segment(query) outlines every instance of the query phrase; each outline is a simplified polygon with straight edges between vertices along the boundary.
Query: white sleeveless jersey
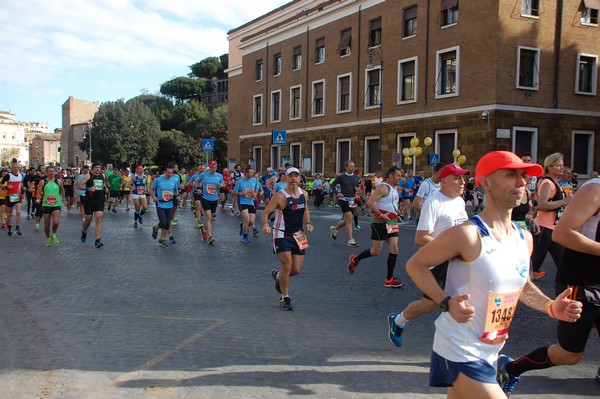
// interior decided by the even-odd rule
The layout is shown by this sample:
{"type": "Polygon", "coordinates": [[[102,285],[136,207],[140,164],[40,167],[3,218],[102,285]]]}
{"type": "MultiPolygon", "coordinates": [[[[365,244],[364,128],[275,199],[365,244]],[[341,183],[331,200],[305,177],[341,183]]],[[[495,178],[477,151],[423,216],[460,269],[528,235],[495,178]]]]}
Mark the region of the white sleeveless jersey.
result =
{"type": "MultiPolygon", "coordinates": [[[[454,297],[464,294],[470,294],[470,304],[476,308],[474,319],[467,323],[459,323],[447,312],[442,313],[435,322],[436,330],[434,338],[433,350],[442,357],[455,362],[465,362],[482,360],[492,365],[496,362],[499,351],[503,348],[505,338],[496,343],[485,343],[481,338],[486,336],[486,323],[489,317],[497,317],[497,321],[502,321],[508,314],[496,314],[496,310],[501,310],[503,305],[510,300],[518,301],[518,297],[527,280],[529,269],[529,250],[522,230],[513,223],[514,232],[511,239],[506,242],[499,242],[490,234],[488,226],[477,215],[470,219],[478,228],[481,245],[481,252],[475,260],[467,263],[457,259],[450,259],[445,290],[449,296],[454,297]]],[[[515,309],[511,309],[508,316],[512,319],[515,309]]],[[[507,336],[510,319],[504,332],[507,336]]],[[[496,330],[491,338],[496,337],[496,330]]]]}
{"type": "Polygon", "coordinates": [[[382,182],[381,184],[388,186],[389,190],[389,194],[381,197],[376,201],[376,205],[378,209],[392,213],[397,213],[398,209],[399,195],[397,190],[386,182],[382,182]]]}

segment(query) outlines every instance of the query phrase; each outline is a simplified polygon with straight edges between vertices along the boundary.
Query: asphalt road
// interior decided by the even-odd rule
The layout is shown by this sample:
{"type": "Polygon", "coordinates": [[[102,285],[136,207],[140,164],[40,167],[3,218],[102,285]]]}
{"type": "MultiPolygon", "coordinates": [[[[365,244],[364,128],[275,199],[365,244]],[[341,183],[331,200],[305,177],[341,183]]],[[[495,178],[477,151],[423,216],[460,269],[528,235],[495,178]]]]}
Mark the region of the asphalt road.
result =
{"type": "MultiPolygon", "coordinates": [[[[361,248],[347,248],[344,233],[335,241],[329,238],[328,226],[339,219],[339,210],[327,208],[312,212],[315,232],[309,235],[310,243],[303,272],[292,280],[291,292],[295,311],[285,313],[277,308],[278,298],[269,272],[278,265],[270,237],[260,235],[249,246],[240,242],[238,218],[219,213],[215,223],[216,246],[203,244],[188,209],[179,210],[179,224],[174,229],[177,244],[161,249],[149,234],[156,217],[153,208],[140,229],[131,228],[132,214],[119,207],[118,213],[105,215],[104,248],[94,249],[92,233],[86,244],[80,243],[81,215],[63,212],[59,234],[60,244],[46,249],[42,232],[33,232],[33,222],[23,222],[23,237],[10,237],[0,230],[0,247],[3,255],[0,270],[0,398],[276,398],[297,396],[307,398],[443,398],[446,390],[428,387],[428,367],[436,313],[411,322],[405,332],[405,346],[396,349],[387,339],[386,314],[400,310],[421,295],[404,271],[404,264],[414,251],[414,225],[402,226],[396,276],[407,283],[402,289],[383,288],[387,255],[362,261],[354,275],[346,273],[347,257],[370,246],[368,222],[363,220],[364,231],[354,233],[361,248]]],[[[579,398],[600,396],[600,384],[593,379],[600,362],[600,339],[592,332],[585,359],[579,365],[532,372],[523,377],[513,398],[579,398]]],[[[504,353],[517,357],[539,346],[552,344],[555,340],[554,321],[520,305],[504,353]]],[[[538,282],[541,289],[552,295],[554,267],[549,259],[544,267],[551,274],[538,282]]]]}

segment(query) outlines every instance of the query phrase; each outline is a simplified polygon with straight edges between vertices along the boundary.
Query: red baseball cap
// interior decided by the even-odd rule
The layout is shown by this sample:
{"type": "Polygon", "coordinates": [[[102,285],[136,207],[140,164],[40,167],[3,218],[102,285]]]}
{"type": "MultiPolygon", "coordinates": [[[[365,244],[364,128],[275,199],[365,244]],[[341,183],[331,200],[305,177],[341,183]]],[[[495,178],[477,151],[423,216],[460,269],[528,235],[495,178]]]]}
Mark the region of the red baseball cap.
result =
{"type": "Polygon", "coordinates": [[[216,167],[217,165],[217,161],[213,160],[212,160],[208,162],[210,168],[211,167],[216,167]]]}
{"type": "Polygon", "coordinates": [[[487,176],[496,171],[502,169],[524,169],[527,175],[532,176],[541,176],[545,172],[541,165],[530,163],[525,163],[514,153],[506,151],[493,151],[483,156],[476,165],[476,182],[477,186],[480,186],[480,178],[487,176]]]}
{"type": "Polygon", "coordinates": [[[440,179],[442,179],[446,177],[451,175],[454,176],[461,176],[471,172],[469,170],[463,169],[459,166],[455,164],[448,164],[443,167],[440,171],[440,179]]]}

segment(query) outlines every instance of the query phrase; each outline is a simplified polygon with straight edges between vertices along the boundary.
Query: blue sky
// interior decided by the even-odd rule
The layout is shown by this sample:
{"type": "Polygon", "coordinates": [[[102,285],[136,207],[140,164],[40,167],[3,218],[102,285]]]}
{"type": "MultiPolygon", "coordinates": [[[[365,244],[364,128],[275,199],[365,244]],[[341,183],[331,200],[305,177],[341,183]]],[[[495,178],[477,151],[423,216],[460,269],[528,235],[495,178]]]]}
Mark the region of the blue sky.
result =
{"type": "Polygon", "coordinates": [[[158,93],[160,84],[174,77],[187,75],[190,71],[189,66],[209,56],[218,56],[228,52],[227,31],[289,2],[285,0],[21,0],[3,2],[0,20],[0,110],[12,112],[20,122],[48,122],[51,129],[61,128],[61,107],[71,94],[76,98],[102,102],[133,98],[143,92],[158,93]]]}

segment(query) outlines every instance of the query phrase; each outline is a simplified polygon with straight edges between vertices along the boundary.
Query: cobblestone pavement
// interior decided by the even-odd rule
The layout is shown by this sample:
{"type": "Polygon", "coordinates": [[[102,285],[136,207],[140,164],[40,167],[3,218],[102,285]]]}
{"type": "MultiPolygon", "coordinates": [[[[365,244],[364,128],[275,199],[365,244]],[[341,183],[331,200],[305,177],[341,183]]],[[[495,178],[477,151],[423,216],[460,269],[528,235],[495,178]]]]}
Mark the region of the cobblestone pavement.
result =
{"type": "MultiPolygon", "coordinates": [[[[315,398],[445,398],[445,390],[428,387],[428,366],[436,313],[409,323],[405,332],[405,347],[396,349],[387,339],[386,314],[400,309],[421,295],[405,273],[404,264],[413,252],[414,225],[402,226],[397,276],[407,284],[401,289],[383,288],[386,255],[362,261],[354,275],[346,273],[347,258],[370,246],[368,222],[361,219],[365,229],[354,234],[361,248],[348,249],[343,231],[335,242],[328,237],[328,226],[339,219],[339,210],[327,208],[312,212],[316,231],[309,236],[310,243],[303,272],[292,280],[291,292],[295,311],[282,313],[277,307],[278,298],[269,271],[278,266],[270,238],[261,234],[249,246],[239,242],[239,218],[219,213],[214,225],[217,242],[214,247],[202,243],[188,208],[179,210],[179,225],[173,229],[178,243],[161,249],[151,237],[151,224],[157,221],[153,207],[138,230],[132,227],[132,213],[119,208],[118,213],[105,215],[104,248],[94,249],[92,229],[86,244],[80,242],[81,215],[63,212],[59,234],[60,244],[46,249],[42,232],[34,232],[32,222],[23,222],[23,237],[7,237],[5,230],[0,231],[0,247],[4,256],[0,269],[0,398],[277,398],[291,396],[315,398]]],[[[579,365],[528,373],[516,389],[515,398],[580,398],[600,396],[600,386],[593,377],[600,362],[598,337],[592,333],[585,358],[579,365]]],[[[514,357],[555,341],[554,321],[521,305],[504,352],[514,357]]],[[[551,295],[554,267],[549,259],[544,267],[551,275],[539,281],[539,287],[551,295]]]]}

